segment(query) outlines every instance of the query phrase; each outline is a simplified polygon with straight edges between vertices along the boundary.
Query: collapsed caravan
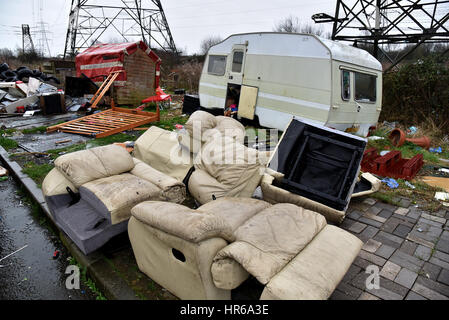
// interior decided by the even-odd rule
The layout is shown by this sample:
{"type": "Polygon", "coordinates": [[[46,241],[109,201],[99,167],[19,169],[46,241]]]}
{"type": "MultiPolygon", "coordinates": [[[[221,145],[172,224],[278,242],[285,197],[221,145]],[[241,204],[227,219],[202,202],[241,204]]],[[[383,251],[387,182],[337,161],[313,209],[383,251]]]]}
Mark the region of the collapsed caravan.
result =
{"type": "Polygon", "coordinates": [[[241,118],[258,121],[262,126],[284,130],[293,116],[306,119],[321,125],[365,136],[369,133],[369,128],[376,125],[381,109],[382,85],[382,68],[380,63],[366,51],[313,35],[307,34],[279,33],[250,33],[233,35],[211,48],[207,55],[199,83],[199,94],[201,106],[207,109],[225,109],[234,104],[238,105],[237,115],[241,118]]]}

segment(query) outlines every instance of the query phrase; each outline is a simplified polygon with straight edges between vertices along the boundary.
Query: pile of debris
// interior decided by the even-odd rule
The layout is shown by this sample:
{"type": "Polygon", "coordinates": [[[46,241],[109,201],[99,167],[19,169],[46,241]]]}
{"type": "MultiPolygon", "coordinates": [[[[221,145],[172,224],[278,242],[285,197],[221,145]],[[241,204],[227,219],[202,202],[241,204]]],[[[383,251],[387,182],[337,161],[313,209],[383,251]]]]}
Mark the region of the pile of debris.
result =
{"type": "Polygon", "coordinates": [[[49,76],[39,70],[35,69],[36,70],[31,70],[27,67],[23,66],[18,68],[12,71],[7,63],[2,63],[0,66],[0,82],[15,82],[19,81],[28,82],[28,79],[32,77],[41,81],[44,82],[54,81],[56,84],[60,84],[60,81],[56,78],[52,76],[49,76]]]}
{"type": "Polygon", "coordinates": [[[44,114],[59,113],[65,113],[64,92],[51,85],[33,77],[28,77],[26,83],[22,81],[4,82],[0,82],[0,113],[13,114],[21,113],[25,116],[32,115],[40,109],[44,114]]]}

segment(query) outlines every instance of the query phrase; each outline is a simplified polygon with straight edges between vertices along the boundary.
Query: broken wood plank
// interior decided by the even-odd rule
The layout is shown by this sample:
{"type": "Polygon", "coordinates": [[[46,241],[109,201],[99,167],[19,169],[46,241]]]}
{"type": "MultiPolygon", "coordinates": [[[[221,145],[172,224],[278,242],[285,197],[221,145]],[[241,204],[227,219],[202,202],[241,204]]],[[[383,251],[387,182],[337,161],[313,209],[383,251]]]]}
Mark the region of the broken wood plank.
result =
{"type": "Polygon", "coordinates": [[[63,140],[57,141],[55,143],[56,145],[64,143],[70,142],[73,140],[71,139],[67,139],[63,140]]]}

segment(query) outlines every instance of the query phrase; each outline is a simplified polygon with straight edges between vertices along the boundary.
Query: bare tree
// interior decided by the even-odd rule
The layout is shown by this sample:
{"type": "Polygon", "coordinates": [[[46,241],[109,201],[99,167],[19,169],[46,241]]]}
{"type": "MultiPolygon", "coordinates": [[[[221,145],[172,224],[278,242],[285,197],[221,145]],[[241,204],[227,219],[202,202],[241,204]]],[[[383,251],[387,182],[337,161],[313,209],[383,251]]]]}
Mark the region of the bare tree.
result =
{"type": "Polygon", "coordinates": [[[219,36],[210,36],[202,40],[200,47],[201,51],[201,54],[204,55],[208,52],[209,48],[216,44],[217,44],[222,41],[222,38],[219,36]]]}
{"type": "Polygon", "coordinates": [[[288,16],[290,17],[285,18],[277,23],[273,30],[277,32],[296,33],[303,33],[312,34],[323,37],[327,38],[331,37],[330,33],[326,32],[321,28],[315,26],[309,23],[301,23],[298,17],[292,16],[288,16]]]}

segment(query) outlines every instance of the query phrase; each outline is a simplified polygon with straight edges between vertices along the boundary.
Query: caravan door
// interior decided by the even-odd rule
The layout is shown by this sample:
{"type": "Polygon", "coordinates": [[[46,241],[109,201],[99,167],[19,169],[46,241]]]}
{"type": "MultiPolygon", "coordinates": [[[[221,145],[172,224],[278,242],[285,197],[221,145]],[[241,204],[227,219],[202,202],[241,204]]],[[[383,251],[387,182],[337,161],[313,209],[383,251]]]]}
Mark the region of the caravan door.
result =
{"type": "Polygon", "coordinates": [[[233,49],[231,53],[230,65],[228,68],[228,83],[234,84],[241,85],[243,80],[243,75],[244,65],[246,50],[246,46],[242,44],[233,45],[233,49]]]}

